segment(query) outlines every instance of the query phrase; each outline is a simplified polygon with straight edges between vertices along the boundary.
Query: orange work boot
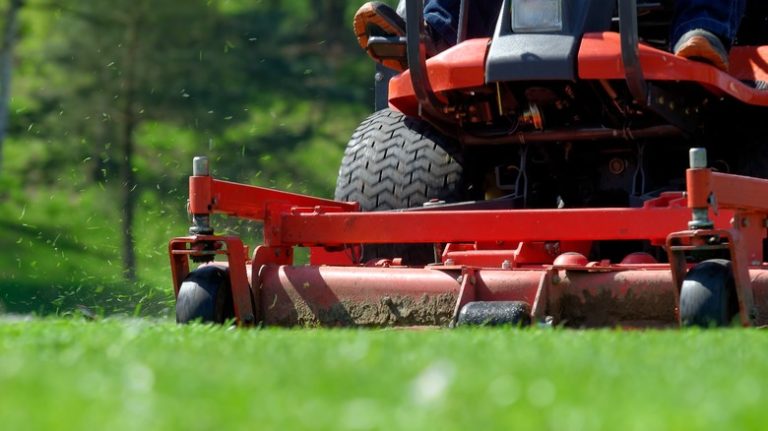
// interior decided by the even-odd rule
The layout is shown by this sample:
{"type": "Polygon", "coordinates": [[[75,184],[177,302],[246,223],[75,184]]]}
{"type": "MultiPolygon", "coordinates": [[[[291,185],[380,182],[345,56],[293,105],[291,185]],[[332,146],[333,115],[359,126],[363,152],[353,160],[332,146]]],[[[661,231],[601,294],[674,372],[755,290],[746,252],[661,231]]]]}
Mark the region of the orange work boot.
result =
{"type": "Polygon", "coordinates": [[[405,27],[405,21],[389,6],[383,3],[376,1],[372,1],[364,4],[359,8],[354,17],[353,24],[354,31],[360,46],[375,60],[390,68],[401,72],[407,68],[407,60],[405,57],[401,58],[378,58],[368,47],[368,41],[370,36],[393,36],[400,37],[405,36],[406,32],[405,27]]]}
{"type": "Polygon", "coordinates": [[[723,71],[728,71],[728,52],[720,39],[715,35],[707,30],[699,29],[695,29],[687,32],[678,40],[673,49],[674,54],[691,60],[704,62],[712,65],[723,71]]]}

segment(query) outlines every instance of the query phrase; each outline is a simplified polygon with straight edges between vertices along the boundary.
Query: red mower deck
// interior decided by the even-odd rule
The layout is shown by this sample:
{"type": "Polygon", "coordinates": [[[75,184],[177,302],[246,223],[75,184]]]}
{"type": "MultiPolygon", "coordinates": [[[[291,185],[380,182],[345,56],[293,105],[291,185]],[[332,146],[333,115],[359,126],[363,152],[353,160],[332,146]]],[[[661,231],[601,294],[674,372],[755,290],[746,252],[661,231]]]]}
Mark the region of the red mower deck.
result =
{"type": "Polygon", "coordinates": [[[768,269],[763,260],[762,241],[765,237],[768,206],[760,197],[768,195],[768,181],[713,172],[707,168],[690,168],[686,193],[669,193],[638,208],[449,211],[439,209],[369,213],[356,212],[354,205],[217,180],[207,175],[190,176],[190,210],[197,220],[218,213],[262,222],[265,241],[247,260],[241,240],[231,237],[200,235],[173,239],[169,244],[176,294],[189,271],[188,257],[226,255],[236,319],[240,324],[352,326],[451,326],[463,306],[473,301],[521,301],[531,305],[531,318],[558,324],[581,326],[671,326],[679,322],[678,297],[688,267],[685,256],[721,248],[729,254],[739,299],[741,324],[748,326],[768,323],[768,269]],[[419,268],[402,267],[396,260],[357,262],[355,257],[361,243],[443,243],[441,263],[419,268]],[[629,254],[622,263],[588,262],[584,254],[595,240],[646,240],[666,248],[670,264],[658,263],[652,256],[642,253],[629,254]],[[311,265],[293,266],[293,247],[311,247],[311,265]]]}

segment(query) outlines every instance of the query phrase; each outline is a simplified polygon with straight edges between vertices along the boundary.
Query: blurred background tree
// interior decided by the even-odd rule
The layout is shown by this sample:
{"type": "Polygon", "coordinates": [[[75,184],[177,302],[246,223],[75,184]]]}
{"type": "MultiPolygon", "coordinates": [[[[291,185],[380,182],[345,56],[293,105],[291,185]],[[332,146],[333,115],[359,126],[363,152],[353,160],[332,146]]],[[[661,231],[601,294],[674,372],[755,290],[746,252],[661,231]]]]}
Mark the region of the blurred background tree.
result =
{"type": "Polygon", "coordinates": [[[5,12],[5,19],[3,25],[3,38],[0,44],[0,173],[2,170],[2,149],[8,125],[9,111],[10,88],[13,66],[13,56],[17,40],[18,24],[18,14],[24,3],[23,0],[10,0],[5,12]]]}
{"type": "MultiPolygon", "coordinates": [[[[341,0],[109,0],[0,0],[5,25],[0,64],[6,54],[14,84],[4,84],[0,96],[10,90],[9,119],[0,187],[0,311],[66,312],[78,304],[138,313],[163,310],[171,290],[166,249],[168,238],[186,234],[186,183],[193,155],[208,155],[215,175],[222,178],[331,197],[341,154],[351,132],[372,108],[373,65],[358,47],[350,27],[353,13],[361,3],[341,0]]],[[[220,220],[219,231],[235,230],[254,240],[259,234],[259,226],[220,220]]]]}

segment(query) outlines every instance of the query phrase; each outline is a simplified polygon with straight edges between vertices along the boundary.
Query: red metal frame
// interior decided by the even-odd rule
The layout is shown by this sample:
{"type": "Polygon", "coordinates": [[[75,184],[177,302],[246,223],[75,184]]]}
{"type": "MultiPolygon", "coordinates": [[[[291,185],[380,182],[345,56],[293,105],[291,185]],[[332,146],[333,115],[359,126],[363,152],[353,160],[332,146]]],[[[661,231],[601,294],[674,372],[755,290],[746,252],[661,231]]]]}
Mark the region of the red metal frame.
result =
{"type": "MultiPolygon", "coordinates": [[[[449,211],[350,213],[325,213],[294,208],[292,212],[272,221],[271,235],[264,240],[267,244],[280,245],[324,246],[363,243],[505,242],[512,244],[520,242],[553,241],[640,240],[648,240],[654,243],[663,243],[669,233],[678,229],[690,220],[690,211],[685,208],[608,208],[586,209],[538,210],[449,211]]],[[[720,215],[720,222],[728,219],[720,215]]]]}
{"type": "MultiPolygon", "coordinates": [[[[455,89],[479,87],[485,84],[485,64],[490,38],[480,38],[465,41],[442,52],[427,60],[427,73],[431,87],[437,93],[455,89]]],[[[390,106],[403,112],[415,115],[418,111],[418,103],[412,83],[410,72],[407,70],[392,78],[389,85],[389,100],[390,106]]]]}
{"type": "MultiPolygon", "coordinates": [[[[660,199],[651,201],[642,208],[607,208],[540,210],[489,210],[485,211],[459,210],[402,211],[365,213],[357,212],[358,204],[340,202],[283,192],[264,188],[193,176],[190,180],[190,212],[199,215],[218,213],[264,222],[264,242],[267,247],[328,247],[370,243],[410,243],[505,242],[515,244],[522,242],[553,241],[648,240],[656,244],[663,244],[670,232],[677,231],[690,220],[690,210],[678,204],[674,196],[667,194],[660,199]]],[[[714,216],[718,226],[727,226],[732,213],[726,211],[714,216]]],[[[756,180],[741,176],[751,184],[756,180]]],[[[724,174],[714,174],[717,179],[724,174]]]]}
{"type": "MultiPolygon", "coordinates": [[[[603,289],[611,288],[616,298],[645,298],[640,302],[676,313],[679,290],[688,267],[685,256],[697,250],[724,249],[730,254],[744,326],[768,319],[759,313],[768,302],[768,277],[764,277],[762,249],[768,206],[760,197],[768,195],[768,180],[712,172],[709,168],[687,170],[687,193],[668,193],[646,203],[643,208],[452,211],[436,210],[359,213],[357,204],[327,200],[197,176],[190,177],[190,211],[197,216],[221,213],[264,222],[264,245],[255,249],[251,260],[247,262],[245,248],[238,238],[202,235],[173,239],[170,244],[175,293],[189,270],[188,256],[226,254],[231,275],[236,317],[241,324],[260,322],[303,324],[356,323],[362,317],[348,314],[340,317],[338,303],[384,297],[401,301],[425,301],[434,305],[436,315],[429,320],[439,323],[470,300],[524,299],[533,305],[533,317],[551,316],[598,323],[562,304],[580,303],[599,297],[603,289]],[[353,251],[363,243],[449,243],[443,250],[443,265],[432,268],[398,268],[398,262],[377,262],[378,268],[358,266],[353,251]],[[667,248],[670,264],[657,264],[647,255],[626,260],[631,263],[590,262],[583,257],[592,241],[639,239],[667,248]],[[323,251],[306,269],[291,269],[293,246],[310,246],[323,251]],[[713,222],[714,229],[685,230],[693,209],[704,209],[713,222]],[[642,282],[630,286],[622,272],[642,282]],[[290,312],[303,303],[305,313],[290,312]],[[445,295],[450,296],[450,307],[444,307],[445,295]],[[583,293],[574,300],[574,288],[583,293]],[[447,278],[434,272],[454,275],[447,278]],[[323,270],[323,264],[336,264],[323,270]],[[381,274],[381,285],[374,281],[381,274]]],[[[378,304],[367,309],[388,312],[386,305],[378,304]]],[[[375,322],[391,319],[371,312],[375,322]]]]}
{"type": "MultiPolygon", "coordinates": [[[[679,81],[696,82],[717,91],[725,93],[742,102],[753,105],[768,106],[768,93],[746,86],[741,80],[763,80],[768,77],[764,68],[765,62],[768,57],[768,47],[734,47],[730,55],[730,72],[724,72],[710,65],[678,57],[673,54],[641,44],[639,48],[640,63],[646,80],[655,81],[679,81]]],[[[620,39],[617,33],[606,32],[585,34],[579,51],[578,62],[579,78],[587,80],[624,80],[626,77],[622,61],[620,39]]]]}
{"type": "MultiPolygon", "coordinates": [[[[768,81],[768,72],[764,66],[768,61],[768,46],[734,46],[730,53],[730,70],[726,73],[706,64],[685,59],[664,51],[641,44],[639,48],[640,60],[645,78],[651,81],[681,81],[696,82],[717,92],[727,94],[745,103],[753,105],[768,106],[768,92],[757,90],[746,85],[741,81],[768,81]]],[[[490,38],[470,39],[450,48],[427,60],[428,74],[433,89],[436,93],[485,86],[485,64],[490,38]]],[[[582,40],[578,56],[578,77],[585,80],[624,80],[626,76],[621,58],[620,34],[613,32],[586,33],[582,40]]],[[[389,89],[389,99],[391,107],[409,115],[418,115],[418,101],[412,87],[410,73],[406,71],[391,79],[389,89]]]]}
{"type": "Polygon", "coordinates": [[[191,176],[189,181],[190,193],[189,210],[191,214],[201,214],[220,213],[253,220],[264,220],[268,218],[269,208],[282,205],[308,207],[324,207],[330,210],[343,211],[355,211],[360,207],[355,203],[340,202],[270,189],[214,179],[209,176],[191,176]]]}

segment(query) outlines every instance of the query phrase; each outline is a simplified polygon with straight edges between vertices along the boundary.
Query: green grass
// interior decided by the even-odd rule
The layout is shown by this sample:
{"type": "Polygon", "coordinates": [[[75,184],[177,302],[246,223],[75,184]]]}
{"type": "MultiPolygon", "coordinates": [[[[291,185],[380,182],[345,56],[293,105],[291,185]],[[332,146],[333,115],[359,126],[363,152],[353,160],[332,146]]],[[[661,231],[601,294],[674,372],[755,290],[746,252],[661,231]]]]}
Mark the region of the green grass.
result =
{"type": "Polygon", "coordinates": [[[123,278],[121,253],[120,216],[113,207],[113,193],[94,186],[75,193],[53,188],[13,199],[0,200],[0,312],[31,313],[42,315],[71,313],[79,305],[87,306],[100,314],[156,315],[166,314],[172,297],[167,241],[172,237],[186,234],[183,215],[175,213],[159,214],[148,214],[153,205],[140,205],[137,215],[137,256],[139,272],[137,282],[132,283],[123,278]]]}
{"type": "Polygon", "coordinates": [[[140,429],[385,430],[549,429],[554,430],[712,430],[765,429],[768,333],[757,330],[665,331],[630,332],[612,331],[477,330],[437,331],[241,330],[200,326],[180,327],[170,323],[146,321],[116,321],[42,320],[0,323],[0,419],[3,429],[140,429]]]}

